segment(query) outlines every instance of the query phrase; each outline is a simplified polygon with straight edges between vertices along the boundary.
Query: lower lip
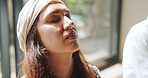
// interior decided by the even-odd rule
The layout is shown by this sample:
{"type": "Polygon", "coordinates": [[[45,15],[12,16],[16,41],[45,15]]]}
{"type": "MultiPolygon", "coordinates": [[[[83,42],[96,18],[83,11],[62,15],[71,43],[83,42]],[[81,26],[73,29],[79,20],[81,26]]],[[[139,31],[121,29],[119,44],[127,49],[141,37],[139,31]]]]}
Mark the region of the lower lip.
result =
{"type": "Polygon", "coordinates": [[[66,38],[68,39],[77,39],[77,37],[75,36],[71,36],[71,37],[66,38]]]}

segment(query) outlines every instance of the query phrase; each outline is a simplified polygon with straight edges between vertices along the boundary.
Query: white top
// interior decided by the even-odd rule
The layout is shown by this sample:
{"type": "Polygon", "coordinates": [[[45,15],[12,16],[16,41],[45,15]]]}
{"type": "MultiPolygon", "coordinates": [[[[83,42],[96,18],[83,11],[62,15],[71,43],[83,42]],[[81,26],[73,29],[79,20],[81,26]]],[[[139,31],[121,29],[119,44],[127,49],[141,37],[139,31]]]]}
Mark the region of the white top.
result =
{"type": "Polygon", "coordinates": [[[123,78],[148,78],[148,17],[147,19],[137,24],[131,28],[129,32],[125,41],[123,52],[123,78]]]}

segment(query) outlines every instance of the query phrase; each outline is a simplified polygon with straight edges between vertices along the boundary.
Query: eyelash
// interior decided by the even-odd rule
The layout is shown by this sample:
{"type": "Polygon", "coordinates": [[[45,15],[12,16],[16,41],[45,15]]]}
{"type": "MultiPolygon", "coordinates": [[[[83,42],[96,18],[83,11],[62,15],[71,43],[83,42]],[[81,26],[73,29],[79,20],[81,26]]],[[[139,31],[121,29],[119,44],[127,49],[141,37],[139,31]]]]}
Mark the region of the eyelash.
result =
{"type": "Polygon", "coordinates": [[[58,23],[61,19],[62,18],[57,18],[55,19],[50,21],[50,23],[58,23]]]}
{"type": "Polygon", "coordinates": [[[68,14],[65,15],[70,19],[71,19],[70,15],[68,14]]]}
{"type": "MultiPolygon", "coordinates": [[[[59,17],[55,18],[55,19],[50,21],[49,23],[58,23],[61,19],[62,18],[59,17]]],[[[69,14],[68,14],[64,15],[67,16],[70,20],[71,18],[69,14]]]]}

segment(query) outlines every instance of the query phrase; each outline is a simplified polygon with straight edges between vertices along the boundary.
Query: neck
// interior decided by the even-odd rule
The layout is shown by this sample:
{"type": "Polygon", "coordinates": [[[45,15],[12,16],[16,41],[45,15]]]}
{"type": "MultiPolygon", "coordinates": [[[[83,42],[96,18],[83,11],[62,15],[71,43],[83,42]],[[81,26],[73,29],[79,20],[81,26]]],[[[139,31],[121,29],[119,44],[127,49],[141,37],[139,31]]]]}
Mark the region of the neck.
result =
{"type": "Polygon", "coordinates": [[[70,54],[62,54],[56,55],[58,54],[53,55],[55,54],[49,56],[52,57],[50,59],[50,63],[53,70],[53,71],[58,78],[70,78],[70,75],[72,71],[73,65],[72,53],[68,53],[70,54]]]}

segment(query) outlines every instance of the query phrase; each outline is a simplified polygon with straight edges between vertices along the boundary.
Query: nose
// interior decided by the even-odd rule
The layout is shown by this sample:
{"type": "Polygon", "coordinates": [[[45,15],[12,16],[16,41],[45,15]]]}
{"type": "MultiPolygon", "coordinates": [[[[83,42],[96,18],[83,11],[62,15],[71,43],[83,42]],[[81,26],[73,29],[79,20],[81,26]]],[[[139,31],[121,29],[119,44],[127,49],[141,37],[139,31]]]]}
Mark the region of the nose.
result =
{"type": "Polygon", "coordinates": [[[70,29],[74,27],[74,23],[71,19],[66,16],[64,16],[64,30],[66,30],[70,29]]]}

